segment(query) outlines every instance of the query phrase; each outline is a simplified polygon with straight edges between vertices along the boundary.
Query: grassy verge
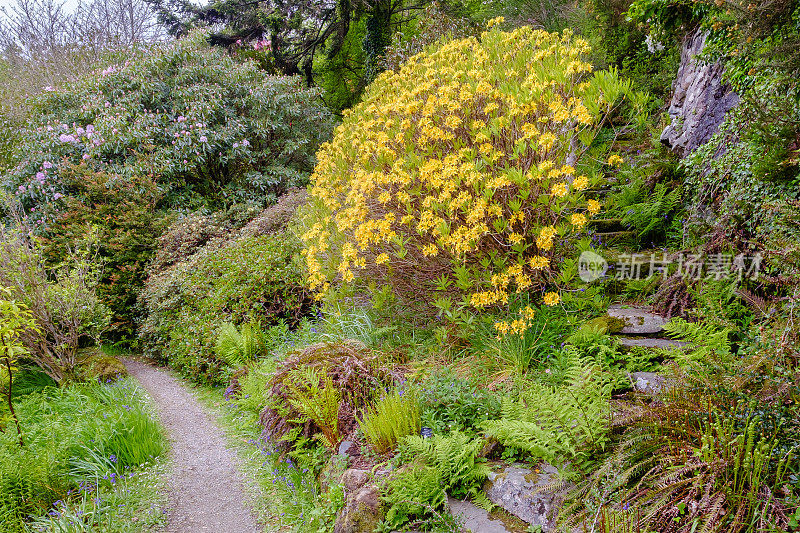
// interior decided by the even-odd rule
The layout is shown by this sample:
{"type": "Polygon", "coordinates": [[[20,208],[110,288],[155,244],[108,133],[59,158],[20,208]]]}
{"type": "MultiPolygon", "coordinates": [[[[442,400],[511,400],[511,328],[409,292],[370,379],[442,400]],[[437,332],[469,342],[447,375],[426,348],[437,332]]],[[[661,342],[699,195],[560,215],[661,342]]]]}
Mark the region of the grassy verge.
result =
{"type": "Polygon", "coordinates": [[[162,428],[156,421],[148,397],[133,379],[127,378],[116,382],[76,384],[63,387],[45,386],[31,390],[14,401],[20,420],[24,446],[18,445],[16,432],[8,427],[0,436],[0,533],[15,533],[28,531],[31,524],[36,531],[144,531],[160,523],[162,468],[158,460],[166,450],[167,444],[162,428]]]}

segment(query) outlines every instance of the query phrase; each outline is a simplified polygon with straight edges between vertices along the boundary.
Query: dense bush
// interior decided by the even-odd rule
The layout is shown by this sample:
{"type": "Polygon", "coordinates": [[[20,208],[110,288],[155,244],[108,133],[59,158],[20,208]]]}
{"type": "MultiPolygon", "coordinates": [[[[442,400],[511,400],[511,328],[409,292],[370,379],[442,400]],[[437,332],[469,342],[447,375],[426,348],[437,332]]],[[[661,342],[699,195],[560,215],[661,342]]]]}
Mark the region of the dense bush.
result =
{"type": "Polygon", "coordinates": [[[333,119],[315,90],[304,87],[297,78],[266,76],[254,62],[238,63],[218,50],[210,48],[199,33],[167,46],[154,47],[132,55],[127,61],[87,74],[77,81],[32,97],[28,121],[17,129],[18,142],[1,179],[21,217],[53,241],[47,259],[57,263],[66,245],[91,226],[97,226],[101,238],[100,256],[109,262],[99,291],[113,311],[121,334],[131,334],[135,317],[132,304],[144,278],[144,267],[153,253],[165,210],[217,209],[236,202],[267,206],[291,186],[304,184],[314,164],[314,154],[321,141],[328,136],[333,119]]]}
{"type": "MultiPolygon", "coordinates": [[[[525,27],[510,33],[491,29],[480,37],[447,42],[411,59],[397,72],[385,72],[370,86],[361,105],[347,113],[332,142],[322,147],[310,190],[315,203],[305,218],[304,250],[313,289],[324,292],[336,281],[389,284],[393,292],[407,299],[444,310],[456,306],[479,308],[506,304],[511,293],[552,290],[559,260],[601,205],[585,198],[582,191],[591,185],[594,167],[580,155],[596,138],[602,120],[626,98],[642,102],[612,71],[589,74],[591,66],[582,59],[588,50],[586,42],[569,34],[550,34],[525,27]]],[[[545,298],[548,304],[558,303],[558,293],[552,292],[545,298]]],[[[608,162],[616,165],[621,159],[614,154],[608,162]]]]}
{"type": "Polygon", "coordinates": [[[142,391],[128,379],[109,385],[96,383],[87,385],[58,388],[50,387],[22,398],[17,403],[17,409],[26,439],[25,447],[19,446],[13,433],[0,433],[0,532],[7,533],[28,531],[24,523],[32,516],[45,515],[57,500],[67,501],[85,494],[92,498],[99,485],[113,485],[122,473],[151,460],[164,452],[166,443],[161,429],[149,413],[142,391]]]}
{"type": "Polygon", "coordinates": [[[141,299],[148,314],[139,331],[146,355],[166,362],[196,381],[219,382],[226,378],[222,373],[226,366],[214,351],[220,326],[225,322],[240,324],[258,320],[264,327],[282,319],[294,324],[310,310],[311,302],[302,283],[301,269],[293,257],[299,250],[299,244],[289,234],[279,233],[274,235],[263,235],[233,240],[218,248],[202,249],[188,259],[147,280],[141,299]]]}

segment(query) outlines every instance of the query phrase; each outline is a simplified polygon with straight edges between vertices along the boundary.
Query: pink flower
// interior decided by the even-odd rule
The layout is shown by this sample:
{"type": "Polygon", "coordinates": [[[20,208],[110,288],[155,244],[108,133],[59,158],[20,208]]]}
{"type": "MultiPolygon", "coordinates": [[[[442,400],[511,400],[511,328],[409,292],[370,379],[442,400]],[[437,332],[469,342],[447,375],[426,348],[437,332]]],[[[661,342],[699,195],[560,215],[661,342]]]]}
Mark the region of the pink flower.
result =
{"type": "Polygon", "coordinates": [[[45,173],[41,172],[37,172],[36,176],[35,176],[38,181],[43,182],[46,178],[46,177],[45,173]]]}
{"type": "Polygon", "coordinates": [[[90,159],[90,155],[88,154],[83,154],[82,158],[83,160],[87,160],[90,159]]]}
{"type": "Polygon", "coordinates": [[[177,122],[181,123],[182,122],[186,121],[186,118],[182,115],[177,118],[177,122]]]}
{"type": "Polygon", "coordinates": [[[54,200],[57,200],[63,198],[63,194],[59,193],[55,193],[53,197],[54,200]]]}
{"type": "Polygon", "coordinates": [[[205,135],[203,135],[199,137],[199,141],[202,143],[206,143],[208,139],[207,138],[205,135]]]}
{"type": "Polygon", "coordinates": [[[42,165],[42,168],[47,169],[49,169],[53,167],[52,163],[51,163],[48,161],[44,161],[42,165]]]}
{"type": "Polygon", "coordinates": [[[59,136],[59,140],[64,143],[72,143],[76,142],[75,136],[66,134],[62,134],[59,136]]]}
{"type": "Polygon", "coordinates": [[[19,192],[24,192],[26,191],[26,187],[24,185],[20,185],[18,188],[19,192]]]}
{"type": "Polygon", "coordinates": [[[248,140],[246,139],[241,142],[241,145],[246,147],[250,146],[250,144],[248,140]]]}
{"type": "Polygon", "coordinates": [[[91,133],[95,131],[95,127],[91,124],[90,124],[86,126],[86,131],[87,133],[91,133]]]}

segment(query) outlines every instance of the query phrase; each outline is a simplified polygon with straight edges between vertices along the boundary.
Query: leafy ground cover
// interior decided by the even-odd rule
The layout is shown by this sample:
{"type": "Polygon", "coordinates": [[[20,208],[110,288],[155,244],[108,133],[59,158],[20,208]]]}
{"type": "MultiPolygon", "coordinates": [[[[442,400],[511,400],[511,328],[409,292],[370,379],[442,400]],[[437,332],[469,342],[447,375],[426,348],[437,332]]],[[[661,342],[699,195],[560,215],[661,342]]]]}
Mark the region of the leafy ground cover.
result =
{"type": "Polygon", "coordinates": [[[158,524],[162,518],[153,503],[158,501],[160,457],[166,449],[166,441],[142,390],[130,379],[106,383],[79,384],[58,388],[39,378],[28,377],[21,380],[15,400],[25,445],[20,446],[11,427],[0,435],[0,466],[0,522],[4,532],[26,531],[29,519],[41,530],[75,531],[134,531],[141,524],[158,524]]]}

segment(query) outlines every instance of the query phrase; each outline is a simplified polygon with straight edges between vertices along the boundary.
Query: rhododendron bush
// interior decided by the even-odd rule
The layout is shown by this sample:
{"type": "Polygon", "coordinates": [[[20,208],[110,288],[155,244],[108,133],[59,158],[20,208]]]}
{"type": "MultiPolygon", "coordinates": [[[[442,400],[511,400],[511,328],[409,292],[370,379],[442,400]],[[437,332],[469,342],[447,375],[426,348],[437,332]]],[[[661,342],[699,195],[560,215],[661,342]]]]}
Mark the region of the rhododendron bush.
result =
{"type": "Polygon", "coordinates": [[[172,210],[216,210],[238,202],[264,207],[290,187],[305,184],[314,166],[316,148],[329,136],[334,120],[316,90],[305,87],[298,78],[268,76],[253,62],[237,62],[222,51],[208,47],[203,33],[195,33],[170,45],[132,53],[128,60],[87,75],[77,82],[46,91],[32,99],[29,119],[19,133],[11,167],[0,171],[5,190],[12,196],[21,218],[46,239],[49,262],[58,263],[67,246],[94,226],[99,230],[99,257],[107,267],[98,291],[114,311],[116,330],[133,331],[133,305],[145,275],[144,271],[163,225],[160,220],[172,210]]]}
{"type": "Polygon", "coordinates": [[[368,90],[363,102],[345,116],[332,141],[321,148],[310,191],[314,202],[304,221],[304,250],[311,286],[323,295],[335,282],[381,281],[405,299],[475,310],[503,306],[515,292],[535,292],[548,306],[559,303],[558,287],[554,283],[561,260],[601,206],[584,195],[605,166],[618,164],[620,157],[596,146],[597,135],[613,113],[615,125],[627,120],[619,111],[637,112],[645,100],[612,72],[594,72],[584,58],[589,51],[588,44],[567,32],[554,34],[525,27],[509,33],[494,28],[475,38],[446,42],[413,57],[398,72],[385,71],[368,90]]]}
{"type": "Polygon", "coordinates": [[[313,167],[314,153],[332,125],[332,118],[315,90],[304,87],[298,78],[266,76],[254,62],[238,63],[220,51],[207,47],[202,34],[198,33],[167,47],[155,47],[122,63],[91,74],[76,83],[38,95],[32,103],[31,119],[20,135],[22,142],[16,147],[16,166],[4,173],[4,184],[17,194],[32,219],[56,217],[58,201],[72,192],[61,185],[59,177],[62,164],[85,165],[98,171],[113,172],[123,181],[134,175],[152,176],[165,191],[165,201],[183,206],[244,200],[262,202],[292,185],[303,182],[313,167]]]}

